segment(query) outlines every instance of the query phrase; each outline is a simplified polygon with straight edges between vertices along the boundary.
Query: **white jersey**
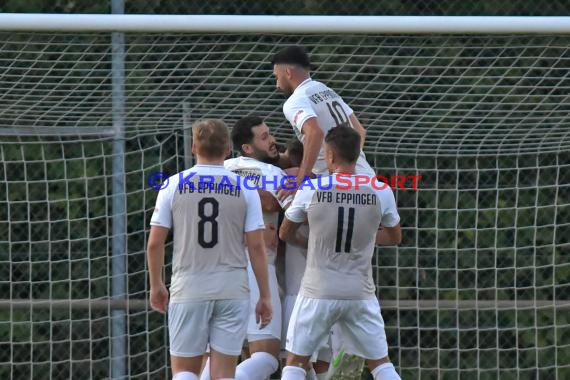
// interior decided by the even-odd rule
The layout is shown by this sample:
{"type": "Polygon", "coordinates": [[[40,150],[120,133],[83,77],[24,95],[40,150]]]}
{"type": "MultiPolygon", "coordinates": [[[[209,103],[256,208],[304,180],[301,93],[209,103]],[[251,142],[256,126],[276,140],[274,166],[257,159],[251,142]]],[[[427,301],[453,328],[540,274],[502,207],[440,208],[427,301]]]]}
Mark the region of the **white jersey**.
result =
{"type": "MultiPolygon", "coordinates": [[[[338,94],[324,84],[320,82],[308,78],[297,87],[293,93],[284,104],[283,111],[285,116],[293,127],[295,133],[298,139],[304,143],[304,135],[302,132],[302,127],[305,122],[312,117],[316,117],[320,126],[323,131],[325,136],[330,129],[340,125],[345,125],[353,127],[350,122],[350,117],[353,113],[353,111],[338,94]]],[[[329,174],[324,157],[324,141],[313,169],[313,173],[318,176],[329,174]]],[[[357,173],[364,174],[374,175],[375,173],[366,160],[364,153],[361,151],[357,163],[357,173]]]]}
{"type": "MultiPolygon", "coordinates": [[[[241,156],[239,157],[225,160],[224,164],[225,168],[244,178],[247,178],[251,184],[269,192],[277,199],[282,208],[286,207],[292,200],[291,196],[281,202],[277,197],[277,188],[286,182],[286,173],[281,169],[273,165],[265,163],[250,157],[241,156]]],[[[271,224],[276,228],[278,227],[279,212],[263,212],[263,218],[266,225],[271,224]]],[[[275,265],[276,256],[276,252],[267,247],[268,264],[275,265]]]]}
{"type": "Polygon", "coordinates": [[[299,294],[309,298],[338,299],[363,299],[375,297],[375,285],[372,278],[371,259],[375,249],[375,237],[379,226],[392,227],[396,226],[400,220],[392,190],[380,181],[375,183],[376,189],[372,187],[373,176],[369,176],[367,184],[356,184],[356,176],[343,175],[340,183],[338,176],[334,175],[328,177],[312,180],[312,186],[304,186],[298,190],[292,203],[284,215],[290,220],[299,223],[309,219],[309,242],[307,254],[307,263],[299,294]]]}
{"type": "MultiPolygon", "coordinates": [[[[285,254],[285,295],[297,295],[300,289],[303,275],[305,270],[307,250],[303,248],[291,244],[287,244],[285,254]]],[[[299,229],[303,235],[307,236],[309,235],[308,226],[306,225],[301,225],[299,229]]]]}
{"type": "Polygon", "coordinates": [[[249,297],[247,266],[248,261],[244,247],[244,233],[264,228],[260,199],[256,190],[242,185],[244,179],[220,165],[197,165],[169,178],[168,185],[159,192],[150,224],[173,229],[173,259],[170,299],[174,302],[182,302],[192,300],[245,299],[249,297]]]}

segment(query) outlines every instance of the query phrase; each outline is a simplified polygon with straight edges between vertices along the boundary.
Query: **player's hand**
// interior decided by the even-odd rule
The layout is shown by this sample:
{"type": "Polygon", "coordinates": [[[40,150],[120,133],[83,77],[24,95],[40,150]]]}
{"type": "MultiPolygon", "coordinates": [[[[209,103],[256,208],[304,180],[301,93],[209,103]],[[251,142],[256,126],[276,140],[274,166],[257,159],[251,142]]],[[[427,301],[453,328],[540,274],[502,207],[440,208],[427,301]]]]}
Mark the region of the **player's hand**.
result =
{"type": "Polygon", "coordinates": [[[297,177],[300,168],[298,167],[291,167],[284,170],[287,175],[289,176],[293,176],[297,177]]]}
{"type": "Polygon", "coordinates": [[[277,198],[281,201],[285,200],[286,199],[290,196],[294,196],[296,192],[297,188],[296,187],[292,189],[291,188],[293,187],[292,184],[289,184],[283,188],[279,187],[277,191],[277,198]]]}
{"type": "Polygon", "coordinates": [[[272,318],[272,313],[271,298],[259,298],[257,303],[255,313],[256,311],[256,321],[260,329],[262,329],[269,324],[272,318]]]}
{"type": "Polygon", "coordinates": [[[166,313],[167,308],[169,300],[169,294],[167,289],[163,282],[159,286],[151,287],[150,292],[150,304],[152,309],[159,312],[163,314],[166,313]]]}
{"type": "Polygon", "coordinates": [[[278,243],[278,233],[276,229],[273,225],[274,224],[267,224],[263,233],[264,235],[264,239],[266,247],[274,251],[277,249],[278,243]]]}

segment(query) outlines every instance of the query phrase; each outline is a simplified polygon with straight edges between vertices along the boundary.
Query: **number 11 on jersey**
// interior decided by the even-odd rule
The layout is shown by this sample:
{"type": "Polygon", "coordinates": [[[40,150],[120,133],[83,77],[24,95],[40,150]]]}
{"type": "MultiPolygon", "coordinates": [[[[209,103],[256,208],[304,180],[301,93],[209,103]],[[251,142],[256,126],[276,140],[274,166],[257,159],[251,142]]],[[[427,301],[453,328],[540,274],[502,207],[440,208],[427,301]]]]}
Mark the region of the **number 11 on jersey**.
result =
{"type": "Polygon", "coordinates": [[[350,253],[351,249],[352,238],[354,226],[355,208],[348,208],[348,224],[346,230],[346,234],[344,248],[344,252],[342,249],[342,244],[344,228],[344,223],[345,207],[338,207],[338,219],[335,252],[341,252],[350,253]]]}

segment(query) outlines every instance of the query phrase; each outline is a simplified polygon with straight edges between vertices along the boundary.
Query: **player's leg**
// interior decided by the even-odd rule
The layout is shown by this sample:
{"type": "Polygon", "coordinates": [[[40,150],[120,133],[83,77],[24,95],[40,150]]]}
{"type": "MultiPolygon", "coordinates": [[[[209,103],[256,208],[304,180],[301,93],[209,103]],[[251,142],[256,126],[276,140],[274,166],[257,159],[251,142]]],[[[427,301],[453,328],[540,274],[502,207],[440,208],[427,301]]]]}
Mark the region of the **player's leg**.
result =
{"type": "Polygon", "coordinates": [[[168,316],[170,343],[171,365],[174,380],[197,380],[201,367],[203,354],[205,353],[208,340],[208,330],[209,319],[214,307],[213,301],[196,301],[198,302],[170,303],[168,316]]]}
{"type": "Polygon", "coordinates": [[[200,376],[200,380],[211,380],[210,373],[210,349],[208,345],[207,350],[207,354],[203,355],[202,362],[202,367],[200,376]]]}
{"type": "Polygon", "coordinates": [[[280,344],[281,332],[281,304],[275,266],[268,264],[269,283],[273,313],[273,317],[270,323],[262,329],[260,329],[255,318],[255,307],[259,297],[259,292],[253,271],[248,264],[248,271],[250,290],[250,309],[247,332],[248,347],[250,353],[250,357],[239,364],[236,369],[236,380],[265,380],[278,369],[279,365],[278,361],[281,343],[280,344]]]}
{"type": "Polygon", "coordinates": [[[365,363],[364,358],[354,354],[350,346],[350,342],[343,338],[343,332],[338,323],[331,328],[331,349],[333,358],[328,372],[328,376],[331,380],[342,379],[347,377],[358,376],[363,370],[365,363]]]}
{"type": "Polygon", "coordinates": [[[380,306],[376,298],[364,300],[354,300],[344,301],[345,305],[342,318],[339,321],[339,326],[342,331],[343,337],[347,342],[350,348],[351,353],[367,359],[368,367],[375,380],[401,380],[388,356],[388,349],[383,319],[381,315],[380,306]]]}
{"type": "Polygon", "coordinates": [[[239,364],[236,369],[236,380],[245,380],[249,379],[254,380],[265,380],[274,373],[278,369],[279,363],[277,359],[280,351],[280,340],[276,339],[261,339],[263,340],[249,341],[250,357],[239,364]]]}
{"type": "Polygon", "coordinates": [[[313,371],[315,372],[315,376],[316,380],[326,380],[332,356],[330,337],[330,334],[327,344],[319,349],[316,355],[316,360],[312,363],[313,371]]]}
{"type": "Polygon", "coordinates": [[[282,319],[281,350],[280,357],[283,368],[286,365],[287,353],[285,346],[289,322],[293,309],[297,295],[286,294],[284,298],[282,304],[282,319]]]}
{"type": "MultiPolygon", "coordinates": [[[[311,357],[311,362],[306,365],[305,370],[307,373],[307,380],[324,380],[326,377],[331,357],[330,340],[326,346],[321,349],[311,357]]],[[[282,367],[286,367],[287,353],[285,347],[286,337],[290,319],[297,296],[297,294],[287,294],[284,298],[282,305],[282,326],[281,353],[280,357],[282,360],[282,367]]]]}
{"type": "Polygon", "coordinates": [[[238,356],[240,355],[247,330],[247,319],[249,312],[249,299],[240,299],[236,300],[215,300],[210,326],[210,374],[212,379],[233,379],[235,376],[235,372],[238,356]]]}
{"type": "Polygon", "coordinates": [[[200,370],[202,359],[202,354],[194,357],[179,357],[171,354],[171,367],[173,375],[173,380],[198,380],[198,374],[200,370]]]}
{"type": "Polygon", "coordinates": [[[286,347],[289,353],[287,359],[287,365],[282,371],[282,379],[290,380],[297,379],[304,379],[306,375],[306,369],[312,354],[318,347],[322,347],[328,338],[330,329],[338,313],[335,312],[336,301],[332,300],[314,299],[304,297],[299,295],[296,300],[289,323],[286,347]]]}
{"type": "Polygon", "coordinates": [[[390,361],[388,357],[377,360],[368,360],[368,367],[374,379],[375,380],[402,380],[396,371],[394,365],[390,361]]]}

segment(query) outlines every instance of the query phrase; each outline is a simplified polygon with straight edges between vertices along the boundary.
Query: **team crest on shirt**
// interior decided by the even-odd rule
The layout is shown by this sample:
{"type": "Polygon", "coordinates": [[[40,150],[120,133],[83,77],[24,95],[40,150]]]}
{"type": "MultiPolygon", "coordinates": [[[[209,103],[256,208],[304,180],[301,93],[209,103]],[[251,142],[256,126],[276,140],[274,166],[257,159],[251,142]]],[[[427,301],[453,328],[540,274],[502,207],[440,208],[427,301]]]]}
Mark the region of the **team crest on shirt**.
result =
{"type": "Polygon", "coordinates": [[[297,125],[297,121],[300,115],[302,115],[304,111],[302,110],[298,110],[293,119],[293,124],[297,125]]]}

